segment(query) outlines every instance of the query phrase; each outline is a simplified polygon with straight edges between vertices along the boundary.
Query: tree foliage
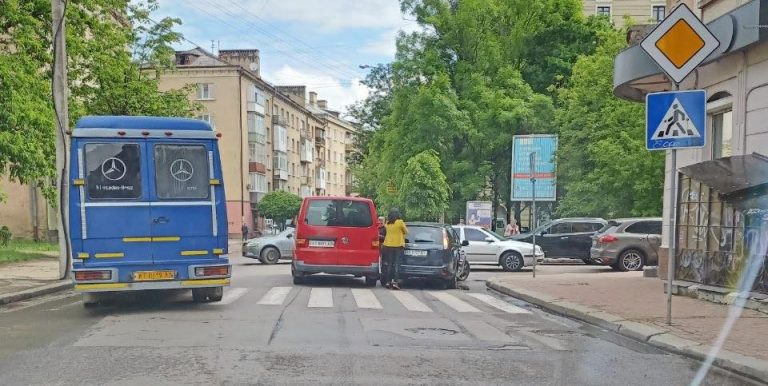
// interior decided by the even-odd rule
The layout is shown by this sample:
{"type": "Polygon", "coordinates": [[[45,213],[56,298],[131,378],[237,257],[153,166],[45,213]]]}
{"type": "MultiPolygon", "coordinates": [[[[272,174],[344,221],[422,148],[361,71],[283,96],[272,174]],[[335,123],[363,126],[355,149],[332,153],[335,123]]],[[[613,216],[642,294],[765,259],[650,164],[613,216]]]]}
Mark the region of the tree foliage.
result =
{"type": "Polygon", "coordinates": [[[481,198],[490,199],[497,203],[508,203],[512,135],[555,132],[555,104],[550,86],[567,81],[572,65],[579,55],[594,51],[597,31],[605,27],[604,23],[583,19],[581,2],[577,0],[472,0],[454,1],[434,0],[401,0],[401,9],[415,18],[425,30],[398,36],[396,61],[371,73],[368,80],[375,87],[372,96],[352,110],[353,116],[369,124],[371,135],[366,140],[364,153],[355,172],[359,191],[385,206],[398,200],[400,195],[389,193],[387,187],[389,181],[400,181],[410,159],[421,152],[431,151],[439,156],[441,170],[445,173],[450,193],[448,213],[455,220],[462,214],[466,201],[481,198]]]}
{"type": "Polygon", "coordinates": [[[644,105],[618,99],[613,95],[612,74],[614,57],[626,46],[621,31],[607,30],[600,33],[601,44],[594,54],[581,57],[574,66],[572,76],[566,88],[559,89],[558,96],[562,104],[557,113],[559,132],[558,176],[566,194],[559,202],[558,213],[563,216],[580,215],[591,215],[609,217],[634,216],[657,216],[661,214],[664,177],[664,154],[657,152],[650,152],[645,149],[644,116],[644,105]]]}
{"type": "Polygon", "coordinates": [[[266,194],[259,203],[257,208],[259,215],[266,218],[270,218],[282,227],[283,227],[287,219],[291,219],[298,215],[302,202],[301,197],[285,191],[274,191],[266,194]]]}
{"type": "Polygon", "coordinates": [[[450,195],[450,189],[445,176],[441,168],[439,155],[433,150],[426,150],[408,159],[399,185],[397,205],[401,206],[410,220],[437,221],[448,207],[450,195]]]}
{"type": "MultiPolygon", "coordinates": [[[[139,115],[190,116],[198,107],[187,99],[189,89],[175,90],[163,92],[159,90],[155,72],[143,70],[142,65],[161,70],[171,67],[173,58],[171,44],[180,40],[180,35],[172,30],[181,20],[168,18],[155,22],[149,19],[149,12],[156,8],[156,0],[139,1],[121,0],[68,0],[66,10],[66,32],[70,125],[84,115],[139,115]]],[[[54,174],[55,149],[54,114],[51,100],[52,34],[51,4],[49,0],[7,0],[0,2],[0,174],[22,183],[47,182],[54,174]]]]}

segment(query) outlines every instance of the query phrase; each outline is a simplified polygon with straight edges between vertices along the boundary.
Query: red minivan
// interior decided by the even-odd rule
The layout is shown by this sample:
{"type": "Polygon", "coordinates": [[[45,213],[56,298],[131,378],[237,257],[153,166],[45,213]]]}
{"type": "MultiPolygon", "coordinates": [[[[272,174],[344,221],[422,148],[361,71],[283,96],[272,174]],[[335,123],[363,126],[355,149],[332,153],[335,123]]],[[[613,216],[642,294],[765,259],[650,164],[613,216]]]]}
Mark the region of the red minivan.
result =
{"type": "Polygon", "coordinates": [[[293,284],[302,284],[305,276],[317,273],[342,274],[349,274],[365,278],[367,285],[374,287],[379,277],[379,237],[376,210],[374,204],[370,199],[351,197],[305,197],[297,219],[295,237],[295,250],[292,266],[293,284]]]}

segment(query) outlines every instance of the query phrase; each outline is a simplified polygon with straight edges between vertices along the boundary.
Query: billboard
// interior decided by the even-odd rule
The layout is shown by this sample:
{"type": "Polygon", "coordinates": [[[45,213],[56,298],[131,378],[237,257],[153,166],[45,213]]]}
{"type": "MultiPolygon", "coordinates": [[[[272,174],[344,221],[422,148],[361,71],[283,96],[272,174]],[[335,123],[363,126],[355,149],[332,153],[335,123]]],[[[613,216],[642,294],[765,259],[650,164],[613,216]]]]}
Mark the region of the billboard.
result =
{"type": "Polygon", "coordinates": [[[536,152],[535,174],[536,184],[536,201],[556,201],[556,170],[555,157],[557,149],[557,135],[519,135],[513,137],[512,160],[511,201],[532,201],[532,189],[530,157],[531,152],[536,152]]]}
{"type": "Polygon", "coordinates": [[[466,225],[476,225],[481,226],[487,229],[490,229],[492,224],[492,202],[488,201],[470,201],[466,203],[466,225]]]}

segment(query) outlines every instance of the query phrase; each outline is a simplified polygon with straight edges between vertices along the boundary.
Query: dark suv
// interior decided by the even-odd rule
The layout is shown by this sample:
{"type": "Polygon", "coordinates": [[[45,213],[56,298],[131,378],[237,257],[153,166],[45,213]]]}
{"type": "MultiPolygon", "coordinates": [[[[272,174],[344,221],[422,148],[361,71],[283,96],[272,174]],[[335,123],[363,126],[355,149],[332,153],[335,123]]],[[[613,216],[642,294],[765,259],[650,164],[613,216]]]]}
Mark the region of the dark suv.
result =
{"type": "Polygon", "coordinates": [[[588,264],[592,264],[590,257],[590,251],[592,244],[592,236],[607,224],[607,220],[600,218],[563,218],[548,222],[538,227],[532,232],[525,233],[510,237],[510,239],[532,243],[534,232],[536,236],[536,244],[542,248],[547,258],[568,258],[581,260],[588,264]]]}

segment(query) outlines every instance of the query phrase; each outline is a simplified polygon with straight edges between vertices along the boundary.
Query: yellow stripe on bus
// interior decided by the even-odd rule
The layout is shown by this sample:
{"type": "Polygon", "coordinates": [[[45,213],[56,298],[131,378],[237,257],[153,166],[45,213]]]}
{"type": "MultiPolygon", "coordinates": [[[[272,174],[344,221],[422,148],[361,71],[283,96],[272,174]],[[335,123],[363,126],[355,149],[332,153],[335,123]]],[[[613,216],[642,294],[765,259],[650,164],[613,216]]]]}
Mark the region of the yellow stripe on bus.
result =
{"type": "Polygon", "coordinates": [[[186,280],[181,282],[182,286],[205,285],[230,285],[230,279],[203,279],[201,280],[186,280]]]}
{"type": "Polygon", "coordinates": [[[168,236],[166,237],[152,237],[152,241],[155,242],[173,242],[178,241],[182,238],[178,236],[168,236]]]}
{"type": "Polygon", "coordinates": [[[123,238],[123,242],[173,242],[178,241],[182,238],[178,236],[167,236],[163,237],[127,237],[123,238]]]}
{"type": "Polygon", "coordinates": [[[213,250],[213,254],[219,255],[224,254],[224,249],[222,248],[214,248],[213,250]]]}
{"type": "Polygon", "coordinates": [[[79,253],[78,254],[78,258],[88,258],[90,257],[89,253],[85,253],[81,252],[79,253]]]}
{"type": "Polygon", "coordinates": [[[188,250],[186,251],[181,251],[181,255],[184,256],[194,256],[207,255],[209,251],[205,250],[188,250]]]}
{"type": "Polygon", "coordinates": [[[124,253],[97,253],[93,255],[96,258],[119,258],[124,257],[124,253]]]}
{"type": "Polygon", "coordinates": [[[76,284],[74,288],[77,290],[100,289],[111,289],[126,288],[130,285],[127,283],[96,283],[94,284],[76,284]]]}

